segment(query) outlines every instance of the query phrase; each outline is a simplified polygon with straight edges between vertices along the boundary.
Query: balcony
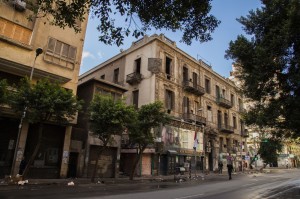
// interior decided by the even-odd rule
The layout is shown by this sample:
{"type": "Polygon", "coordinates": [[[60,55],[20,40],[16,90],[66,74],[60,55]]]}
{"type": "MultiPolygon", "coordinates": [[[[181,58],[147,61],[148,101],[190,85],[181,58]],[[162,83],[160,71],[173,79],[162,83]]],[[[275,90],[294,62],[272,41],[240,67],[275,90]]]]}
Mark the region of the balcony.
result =
{"type": "Polygon", "coordinates": [[[228,109],[233,107],[232,102],[228,100],[223,97],[218,97],[216,101],[218,105],[228,109]]]}
{"type": "Polygon", "coordinates": [[[196,124],[200,125],[204,124],[202,125],[206,125],[206,118],[205,118],[201,116],[196,115],[191,113],[186,113],[182,115],[184,120],[184,121],[192,123],[195,122],[196,119],[196,124]]]}
{"type": "Polygon", "coordinates": [[[227,125],[221,124],[223,125],[218,125],[218,127],[221,132],[230,134],[234,133],[234,127],[230,126],[231,125],[227,125]]]}
{"type": "Polygon", "coordinates": [[[142,75],[140,73],[134,72],[135,73],[128,74],[126,78],[126,81],[127,83],[132,85],[140,83],[142,80],[142,75]]]}
{"type": "Polygon", "coordinates": [[[188,81],[184,81],[183,83],[183,87],[185,91],[192,93],[198,96],[204,95],[205,93],[205,89],[202,87],[193,83],[194,82],[188,81]]]}

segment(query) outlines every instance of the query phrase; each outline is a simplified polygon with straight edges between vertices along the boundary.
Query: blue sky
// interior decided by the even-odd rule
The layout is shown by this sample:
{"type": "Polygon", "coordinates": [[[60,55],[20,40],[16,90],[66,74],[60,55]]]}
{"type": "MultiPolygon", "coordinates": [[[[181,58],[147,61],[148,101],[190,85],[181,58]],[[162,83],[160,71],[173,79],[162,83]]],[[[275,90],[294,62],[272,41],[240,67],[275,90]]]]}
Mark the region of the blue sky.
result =
{"type": "MultiPolygon", "coordinates": [[[[212,0],[212,8],[210,13],[214,15],[217,19],[221,20],[221,23],[212,35],[213,40],[205,43],[201,43],[195,40],[190,46],[179,42],[183,33],[179,32],[175,32],[160,30],[154,30],[146,34],[150,35],[162,33],[176,42],[177,47],[181,49],[190,55],[195,58],[202,59],[207,63],[211,65],[214,71],[225,77],[228,77],[231,70],[232,60],[228,60],[224,58],[225,52],[229,45],[229,41],[237,39],[237,35],[244,34],[241,24],[235,20],[241,16],[245,16],[253,9],[260,8],[261,4],[260,0],[212,0]]],[[[83,52],[80,74],[84,73],[94,67],[119,53],[121,49],[125,49],[129,48],[132,42],[137,39],[131,37],[125,38],[124,45],[118,47],[115,45],[112,46],[101,43],[98,39],[98,32],[96,29],[97,22],[93,19],[89,18],[84,47],[83,52]]]]}

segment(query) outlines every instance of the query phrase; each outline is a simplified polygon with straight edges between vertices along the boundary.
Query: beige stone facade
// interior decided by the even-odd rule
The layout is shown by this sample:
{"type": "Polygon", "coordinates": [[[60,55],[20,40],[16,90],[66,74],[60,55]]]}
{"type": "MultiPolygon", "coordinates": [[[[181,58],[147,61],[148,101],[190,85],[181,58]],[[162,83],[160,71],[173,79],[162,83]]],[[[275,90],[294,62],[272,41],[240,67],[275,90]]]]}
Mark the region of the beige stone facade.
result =
{"type": "MultiPolygon", "coordinates": [[[[218,161],[222,160],[226,166],[226,158],[229,152],[233,155],[236,161],[235,167],[240,170],[242,162],[242,157],[246,155],[246,136],[241,114],[243,110],[242,96],[239,95],[239,90],[232,81],[218,74],[208,65],[201,60],[197,60],[178,48],[174,42],[163,35],[154,35],[149,37],[147,36],[133,43],[131,47],[80,76],[78,81],[85,81],[92,78],[101,78],[105,80],[122,84],[129,90],[125,93],[126,99],[128,104],[132,104],[138,107],[158,100],[163,102],[167,111],[173,117],[172,122],[156,131],[157,137],[157,144],[155,147],[155,151],[152,156],[152,168],[144,167],[150,170],[150,174],[167,174],[174,173],[178,167],[185,167],[186,169],[203,170],[203,169],[213,171],[217,169],[218,161]]],[[[140,173],[149,173],[147,170],[140,173]]]]}
{"type": "MultiPolygon", "coordinates": [[[[35,82],[42,78],[47,78],[53,81],[58,81],[62,87],[72,90],[76,95],[77,84],[82,52],[86,29],[87,21],[79,23],[78,24],[83,30],[76,34],[73,29],[67,28],[63,29],[46,23],[46,18],[33,18],[32,22],[27,19],[32,13],[30,6],[21,8],[14,4],[15,1],[0,1],[0,79],[7,79],[9,84],[17,83],[22,77],[33,75],[31,80],[35,82]],[[43,53],[36,57],[36,49],[42,48],[43,53]]],[[[24,121],[19,140],[18,137],[18,128],[20,121],[20,116],[16,115],[9,110],[2,107],[0,116],[1,118],[0,128],[6,130],[0,140],[2,140],[0,152],[0,166],[2,171],[1,176],[9,174],[17,174],[20,161],[26,153],[26,148],[30,142],[27,138],[27,133],[35,130],[33,126],[24,121]],[[10,127],[6,126],[10,122],[10,127]],[[20,144],[15,147],[16,143],[20,144]]],[[[71,123],[70,126],[64,127],[60,129],[62,136],[62,143],[58,140],[53,141],[55,144],[46,148],[40,152],[40,158],[34,163],[41,169],[37,172],[39,176],[33,176],[43,178],[43,172],[49,168],[53,174],[48,177],[66,177],[68,170],[68,161],[70,152],[71,138],[71,123]]],[[[59,133],[56,139],[60,139],[61,135],[59,133]]]]}

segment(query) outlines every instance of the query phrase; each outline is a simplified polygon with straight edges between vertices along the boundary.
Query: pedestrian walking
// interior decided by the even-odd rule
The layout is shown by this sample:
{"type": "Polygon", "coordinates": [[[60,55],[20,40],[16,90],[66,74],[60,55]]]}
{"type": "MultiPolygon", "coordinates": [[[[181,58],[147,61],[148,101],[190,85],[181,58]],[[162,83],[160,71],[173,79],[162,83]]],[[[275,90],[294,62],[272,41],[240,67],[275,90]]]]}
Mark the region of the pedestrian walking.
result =
{"type": "Polygon", "coordinates": [[[218,170],[219,174],[222,174],[223,166],[223,162],[220,160],[218,164],[218,170]]]}
{"type": "Polygon", "coordinates": [[[227,166],[229,178],[230,181],[232,178],[233,164],[233,159],[231,155],[229,154],[227,158],[227,166]]]}

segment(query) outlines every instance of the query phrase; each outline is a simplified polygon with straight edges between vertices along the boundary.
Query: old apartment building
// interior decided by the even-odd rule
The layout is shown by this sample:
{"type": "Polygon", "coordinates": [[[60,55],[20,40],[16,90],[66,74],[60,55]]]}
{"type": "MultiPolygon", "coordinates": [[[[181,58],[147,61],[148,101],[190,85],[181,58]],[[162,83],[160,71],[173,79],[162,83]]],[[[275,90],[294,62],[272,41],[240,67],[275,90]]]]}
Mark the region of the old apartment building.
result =
{"type": "MultiPolygon", "coordinates": [[[[171,174],[179,167],[185,167],[186,169],[199,170],[203,169],[212,171],[217,168],[218,161],[223,161],[226,166],[226,157],[230,152],[235,158],[235,167],[239,168],[242,163],[242,159],[247,150],[245,140],[247,136],[245,132],[244,125],[240,115],[243,110],[242,96],[239,95],[239,90],[232,81],[219,75],[208,65],[201,60],[197,60],[178,48],[174,42],[163,35],[151,35],[134,42],[131,47],[83,74],[79,78],[79,82],[84,82],[90,79],[98,78],[124,86],[127,90],[125,94],[127,104],[132,104],[137,107],[159,100],[163,102],[167,111],[172,117],[172,122],[153,132],[157,135],[156,145],[148,148],[144,153],[137,173],[141,175],[171,174]]],[[[127,173],[133,158],[137,150],[125,144],[127,140],[123,140],[120,162],[120,171],[127,173]]]]}
{"type": "MultiPolygon", "coordinates": [[[[9,84],[17,84],[21,78],[32,75],[32,81],[35,82],[42,78],[47,78],[53,81],[58,81],[62,87],[72,90],[75,95],[76,93],[80,63],[86,29],[87,21],[76,24],[83,29],[80,33],[75,34],[74,30],[68,28],[62,29],[58,27],[52,26],[46,23],[46,18],[34,18],[30,22],[27,17],[32,14],[32,8],[26,0],[24,1],[0,1],[0,79],[6,79],[9,84]]],[[[44,140],[32,167],[30,168],[29,177],[50,178],[66,177],[68,174],[68,165],[71,152],[75,153],[79,151],[81,143],[75,141],[71,135],[72,123],[66,126],[62,126],[54,124],[45,124],[44,140]]],[[[1,106],[0,111],[0,177],[11,174],[17,174],[19,165],[22,157],[29,158],[30,151],[32,151],[35,144],[34,142],[37,129],[36,125],[30,124],[24,120],[20,133],[18,128],[20,123],[20,117],[13,113],[9,107],[1,106]]]]}

